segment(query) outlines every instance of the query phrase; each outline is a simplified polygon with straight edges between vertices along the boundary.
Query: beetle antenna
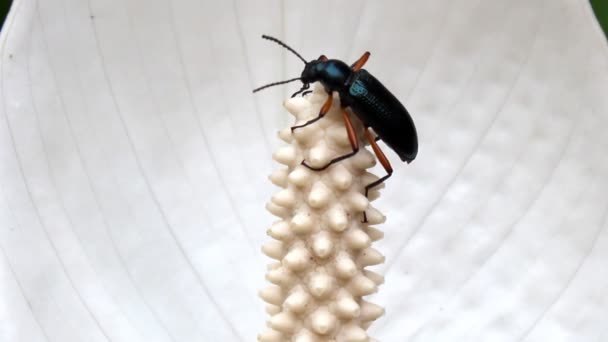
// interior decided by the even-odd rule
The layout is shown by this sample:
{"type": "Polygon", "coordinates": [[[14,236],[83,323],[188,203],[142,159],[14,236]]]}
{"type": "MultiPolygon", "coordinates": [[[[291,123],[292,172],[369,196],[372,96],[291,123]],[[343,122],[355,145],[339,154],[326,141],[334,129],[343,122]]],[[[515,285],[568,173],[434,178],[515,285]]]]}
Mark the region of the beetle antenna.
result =
{"type": "Polygon", "coordinates": [[[271,83],[257,88],[253,90],[253,93],[267,88],[270,87],[287,83],[302,79],[299,77],[297,78],[295,78],[283,81],[271,83]]]}
{"type": "Polygon", "coordinates": [[[265,35],[262,35],[262,38],[265,39],[275,42],[280,45],[287,49],[297,56],[298,57],[306,64],[308,64],[308,62],[298,53],[292,48],[290,47],[286,44],[276,38],[265,35]]]}

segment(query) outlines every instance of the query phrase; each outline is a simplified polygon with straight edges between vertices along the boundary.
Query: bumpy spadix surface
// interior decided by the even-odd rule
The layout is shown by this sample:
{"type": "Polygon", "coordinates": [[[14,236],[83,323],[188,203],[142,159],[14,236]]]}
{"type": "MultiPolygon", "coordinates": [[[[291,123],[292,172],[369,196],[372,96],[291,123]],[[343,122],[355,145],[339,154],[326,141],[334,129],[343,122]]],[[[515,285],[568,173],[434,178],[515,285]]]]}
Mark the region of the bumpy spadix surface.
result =
{"type": "MultiPolygon", "coordinates": [[[[266,277],[272,285],[260,291],[260,295],[268,304],[267,310],[271,317],[268,322],[269,329],[259,335],[258,340],[265,342],[296,341],[370,341],[366,331],[373,321],[383,314],[382,308],[361,298],[376,292],[383,280],[382,276],[364,268],[384,262],[384,257],[371,247],[372,242],[382,237],[382,233],[371,225],[382,223],[385,218],[379,211],[372,207],[363,192],[365,186],[378,178],[365,170],[375,165],[374,156],[362,147],[355,155],[320,171],[311,170],[301,164],[304,159],[313,167],[325,166],[332,158],[352,151],[343,120],[337,95],[331,109],[323,119],[292,132],[289,126],[278,134],[289,145],[279,148],[272,157],[284,166],[271,175],[270,180],[282,189],[273,196],[266,209],[279,218],[266,232],[272,239],[261,248],[266,255],[277,260],[269,265],[266,277]],[[367,215],[367,223],[362,222],[364,210],[367,215]]],[[[312,95],[289,99],[284,105],[296,118],[296,124],[301,124],[317,116],[328,95],[318,85],[312,95]]],[[[359,137],[363,137],[363,129],[358,120],[352,119],[359,137]]],[[[370,198],[377,197],[378,191],[370,191],[370,198]]],[[[363,147],[362,139],[358,144],[363,147]]]]}

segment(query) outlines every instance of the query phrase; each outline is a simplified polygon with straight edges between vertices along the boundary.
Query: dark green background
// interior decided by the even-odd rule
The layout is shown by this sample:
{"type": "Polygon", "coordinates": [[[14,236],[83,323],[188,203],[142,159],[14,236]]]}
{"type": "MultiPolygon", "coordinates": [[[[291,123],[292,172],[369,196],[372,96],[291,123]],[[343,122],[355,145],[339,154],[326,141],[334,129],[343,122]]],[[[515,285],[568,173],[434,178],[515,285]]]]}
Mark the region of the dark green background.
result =
{"type": "Polygon", "coordinates": [[[3,24],[9,9],[12,1],[10,0],[0,0],[0,30],[3,24]]]}
{"type": "MultiPolygon", "coordinates": [[[[608,33],[608,0],[590,0],[592,7],[594,10],[600,24],[604,31],[604,33],[608,33]]],[[[0,28],[1,28],[10,7],[12,0],[0,0],[0,28]]]]}
{"type": "Polygon", "coordinates": [[[600,24],[603,29],[605,34],[608,36],[608,1],[606,0],[590,0],[591,4],[594,10],[600,24]]]}

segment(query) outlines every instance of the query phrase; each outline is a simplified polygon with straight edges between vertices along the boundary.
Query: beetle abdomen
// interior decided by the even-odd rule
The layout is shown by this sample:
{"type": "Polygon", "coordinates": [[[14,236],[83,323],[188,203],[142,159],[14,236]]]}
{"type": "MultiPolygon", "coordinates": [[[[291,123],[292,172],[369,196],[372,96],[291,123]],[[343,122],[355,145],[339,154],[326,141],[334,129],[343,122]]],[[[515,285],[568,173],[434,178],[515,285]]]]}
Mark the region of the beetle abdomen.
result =
{"type": "Polygon", "coordinates": [[[406,109],[397,98],[374,77],[370,73],[361,68],[354,76],[346,95],[347,103],[355,114],[361,119],[366,126],[371,126],[381,139],[398,154],[401,160],[409,163],[415,159],[418,151],[418,142],[416,128],[410,115],[406,109]]]}

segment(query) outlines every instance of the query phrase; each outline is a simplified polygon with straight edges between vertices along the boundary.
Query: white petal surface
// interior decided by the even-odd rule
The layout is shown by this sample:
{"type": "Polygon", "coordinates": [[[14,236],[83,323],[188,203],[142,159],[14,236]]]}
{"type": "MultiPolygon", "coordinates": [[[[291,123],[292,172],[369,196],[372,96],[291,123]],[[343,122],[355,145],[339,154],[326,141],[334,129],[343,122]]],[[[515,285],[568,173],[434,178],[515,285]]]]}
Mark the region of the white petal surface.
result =
{"type": "Polygon", "coordinates": [[[310,60],[321,54],[352,61],[368,50],[373,53],[366,67],[403,100],[416,121],[420,139],[420,157],[408,167],[387,150],[396,170],[375,206],[387,214],[384,239],[376,244],[388,261],[376,270],[386,275],[386,282],[372,301],[386,307],[386,314],[370,330],[379,341],[604,341],[608,336],[608,231],[608,134],[608,48],[587,1],[543,0],[272,1],[145,0],[16,0],[0,37],[0,341],[251,341],[264,328],[264,307],[256,292],[264,286],[265,259],[259,251],[273,218],[263,208],[276,188],[266,179],[275,167],[270,154],[280,143],[275,132],[293,120],[280,105],[298,85],[280,86],[252,96],[251,89],[265,83],[298,76],[303,65],[294,55],[258,37],[263,33],[279,36],[310,60]]]}

